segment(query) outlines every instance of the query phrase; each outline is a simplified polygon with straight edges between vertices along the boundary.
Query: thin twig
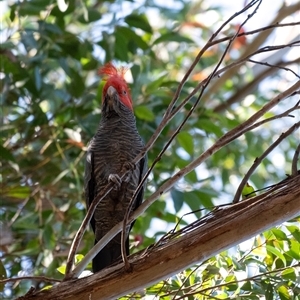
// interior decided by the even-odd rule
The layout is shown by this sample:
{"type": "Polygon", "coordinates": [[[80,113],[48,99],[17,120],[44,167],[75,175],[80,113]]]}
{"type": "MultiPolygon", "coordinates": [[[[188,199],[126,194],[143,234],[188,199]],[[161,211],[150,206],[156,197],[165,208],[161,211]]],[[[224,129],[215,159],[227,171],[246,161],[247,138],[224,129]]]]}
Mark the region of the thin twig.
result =
{"type": "MultiPolygon", "coordinates": [[[[273,46],[269,46],[261,48],[245,57],[226,66],[222,68],[214,74],[214,78],[219,76],[229,70],[247,61],[253,56],[261,53],[278,50],[281,49],[298,45],[300,41],[295,41],[293,42],[288,44],[273,46]]],[[[174,109],[173,108],[172,115],[170,116],[175,116],[182,108],[182,107],[186,105],[193,96],[205,85],[207,81],[210,77],[207,77],[207,78],[200,82],[188,96],[174,109]]]]}
{"type": "MultiPolygon", "coordinates": [[[[247,36],[248,35],[252,35],[256,33],[260,33],[263,31],[272,29],[280,27],[292,27],[298,25],[300,25],[300,22],[292,22],[290,23],[277,23],[273,24],[263,27],[250,31],[239,33],[237,37],[247,36]]],[[[232,38],[234,36],[228,36],[214,41],[209,44],[209,48],[210,47],[228,40],[232,38]]]]}
{"type": "MultiPolygon", "coordinates": [[[[242,53],[241,52],[240,58],[248,55],[266,42],[275,28],[273,30],[263,31],[254,36],[250,43],[246,46],[241,49],[242,53]]],[[[288,6],[284,3],[274,18],[269,24],[278,24],[288,16],[290,16],[300,9],[300,3],[298,0],[297,3],[288,6]]],[[[208,91],[203,98],[204,102],[212,95],[213,95],[219,91],[221,87],[226,81],[231,79],[234,75],[238,73],[239,68],[233,68],[231,71],[225,74],[219,80],[214,82],[210,87],[208,91]]]]}
{"type": "MultiPolygon", "coordinates": [[[[68,257],[66,267],[65,279],[68,279],[70,273],[72,269],[74,258],[84,233],[89,223],[96,208],[96,207],[100,202],[113,188],[114,184],[113,182],[109,182],[109,183],[95,198],[91,204],[83,221],[82,222],[80,227],[76,233],[76,234],[73,240],[68,257]]],[[[123,178],[122,176],[121,179],[123,178]]]]}
{"type": "MultiPolygon", "coordinates": [[[[240,14],[246,11],[258,2],[262,2],[257,0],[251,2],[244,8],[239,12],[230,17],[226,22],[224,22],[216,32],[209,40],[203,48],[199,52],[191,66],[187,71],[185,75],[179,84],[177,89],[172,100],[171,101],[161,122],[139,155],[133,160],[133,164],[137,164],[153,146],[154,143],[160,134],[167,124],[171,121],[175,114],[173,112],[173,108],[180,94],[183,87],[192,71],[199,61],[202,56],[208,48],[212,47],[211,43],[213,40],[230,21],[240,14]]],[[[229,40],[233,38],[233,36],[230,37],[225,40],[229,40]]]]}
{"type": "MultiPolygon", "coordinates": [[[[262,1],[257,1],[259,2],[253,13],[249,14],[246,19],[239,27],[235,35],[233,35],[229,42],[220,59],[213,71],[209,76],[203,85],[200,93],[195,103],[190,110],[187,115],[175,131],[169,140],[165,145],[149,169],[146,175],[149,174],[156,164],[161,158],[172,142],[179,133],[199,103],[204,92],[207,87],[219,68],[229,50],[230,47],[239,34],[239,32],[249,19],[251,19],[258,9],[262,1]]],[[[135,191],[134,195],[133,195],[124,217],[122,234],[121,235],[121,248],[122,258],[124,262],[126,269],[129,269],[129,264],[126,253],[125,241],[126,241],[125,235],[126,231],[126,226],[128,225],[128,221],[129,215],[132,209],[133,204],[138,192],[139,192],[144,183],[146,177],[145,175],[143,179],[135,191]]],[[[179,87],[176,92],[174,97],[167,109],[165,116],[171,116],[171,118],[180,110],[176,109],[176,113],[172,110],[178,98],[182,88],[179,87]]],[[[235,17],[254,5],[251,3],[239,12],[234,14],[235,17]]],[[[228,21],[221,26],[211,38],[211,41],[218,34],[228,21]]],[[[188,78],[185,78],[191,72],[194,67],[193,65],[196,61],[196,59],[182,80],[186,80],[188,78]]],[[[232,17],[228,19],[229,21],[232,17]]],[[[200,58],[202,55],[198,57],[200,58]]]]}
{"type": "MultiPolygon", "coordinates": [[[[233,284],[238,284],[243,282],[248,281],[259,279],[263,277],[264,276],[273,275],[271,274],[282,272],[286,270],[296,268],[300,266],[300,264],[299,263],[294,265],[278,269],[262,273],[254,276],[239,280],[235,280],[224,283],[209,287],[196,291],[193,293],[185,294],[184,298],[181,297],[176,299],[184,299],[185,297],[194,295],[198,293],[203,293],[212,290],[212,289],[224,287],[233,284]]],[[[206,293],[205,296],[208,296],[206,293]]]]}
{"type": "MultiPolygon", "coordinates": [[[[250,126],[241,130],[242,135],[243,134],[250,131],[254,130],[254,129],[259,127],[264,124],[280,118],[287,117],[292,117],[290,114],[291,112],[295,110],[300,109],[299,102],[296,105],[284,112],[278,115],[265,119],[261,121],[257,122],[250,126]]],[[[234,137],[232,137],[231,140],[232,141],[236,138],[234,137]]]]}
{"type": "Polygon", "coordinates": [[[295,73],[292,69],[280,66],[276,64],[271,64],[267,62],[260,62],[252,59],[248,59],[249,62],[257,64],[264,65],[268,67],[272,67],[280,69],[291,72],[299,79],[300,79],[300,74],[299,76],[296,72],[295,73]]]}
{"type": "Polygon", "coordinates": [[[0,284],[4,284],[10,282],[15,282],[25,280],[34,280],[48,282],[61,282],[62,280],[51,278],[43,276],[21,276],[23,277],[9,278],[0,280],[0,284]]]}
{"type": "Polygon", "coordinates": [[[296,123],[285,132],[281,134],[279,138],[270,146],[267,149],[260,157],[256,158],[253,164],[248,171],[242,180],[237,190],[233,200],[233,203],[238,203],[239,200],[243,189],[245,185],[248,181],[250,177],[255,170],[260,164],[264,158],[268,156],[281,142],[295,130],[300,127],[300,121],[296,123]]]}
{"type": "Polygon", "coordinates": [[[172,300],[176,299],[175,297],[177,296],[179,292],[183,290],[183,287],[186,282],[190,279],[190,275],[191,276],[199,269],[201,265],[199,265],[194,269],[193,270],[193,271],[188,274],[189,275],[185,277],[183,282],[180,286],[176,291],[172,299],[172,300]]]}

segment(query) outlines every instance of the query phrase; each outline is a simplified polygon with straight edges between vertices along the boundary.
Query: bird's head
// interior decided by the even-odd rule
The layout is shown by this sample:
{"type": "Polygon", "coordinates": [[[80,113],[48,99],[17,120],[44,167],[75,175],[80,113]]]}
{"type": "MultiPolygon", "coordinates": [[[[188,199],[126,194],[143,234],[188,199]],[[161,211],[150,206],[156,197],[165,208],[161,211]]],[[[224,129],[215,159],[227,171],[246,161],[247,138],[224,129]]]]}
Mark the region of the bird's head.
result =
{"type": "Polygon", "coordinates": [[[124,75],[127,69],[122,67],[123,68],[118,69],[110,62],[105,65],[99,69],[98,74],[103,75],[105,80],[107,81],[103,89],[102,100],[102,104],[103,108],[107,108],[108,110],[112,110],[117,111],[120,104],[124,105],[132,111],[133,109],[132,105],[132,101],[129,88],[124,78],[124,75]]]}

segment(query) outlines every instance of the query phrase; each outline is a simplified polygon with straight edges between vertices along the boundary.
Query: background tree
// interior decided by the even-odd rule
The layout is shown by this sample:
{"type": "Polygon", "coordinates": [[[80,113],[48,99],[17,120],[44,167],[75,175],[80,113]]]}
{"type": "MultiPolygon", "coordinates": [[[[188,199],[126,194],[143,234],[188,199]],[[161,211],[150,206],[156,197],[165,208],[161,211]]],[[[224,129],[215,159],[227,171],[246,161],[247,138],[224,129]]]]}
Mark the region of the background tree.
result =
{"type": "MultiPolygon", "coordinates": [[[[256,189],[262,189],[288,178],[297,178],[297,148],[299,153],[299,31],[299,3],[279,1],[273,16],[269,21],[265,12],[275,5],[271,0],[250,1],[248,9],[241,11],[247,4],[237,1],[234,12],[242,11],[229,19],[231,14],[222,7],[211,6],[210,1],[189,2],[175,1],[163,5],[150,1],[70,1],[32,0],[20,2],[10,2],[2,20],[1,62],[2,140],[1,148],[2,164],[1,236],[2,276],[11,278],[41,275],[59,280],[64,277],[56,269],[65,263],[73,239],[86,213],[82,193],[84,158],[87,142],[95,132],[100,118],[100,97],[103,85],[96,75],[97,68],[106,61],[115,60],[117,64],[130,66],[128,74],[140,134],[148,141],[163,119],[172,100],[178,99],[170,113],[179,111],[165,126],[148,153],[149,165],[156,163],[148,179],[146,198],[159,189],[176,172],[183,169],[202,154],[225,134],[240,129],[224,145],[220,145],[178,181],[137,219],[131,238],[134,251],[141,250],[158,241],[174,228],[179,234],[202,217],[209,217],[216,206],[231,203],[239,185],[254,161],[258,162],[248,181],[256,189]],[[244,133],[239,125],[249,120],[277,96],[279,98],[272,110],[268,109],[254,122],[269,120],[244,133]],[[187,71],[192,73],[182,81],[187,71]],[[282,132],[287,132],[277,144],[282,132]],[[166,149],[167,141],[174,138],[166,149]],[[269,155],[272,145],[277,146],[269,155]],[[161,159],[156,160],[163,148],[161,159]]],[[[236,297],[276,299],[295,299],[300,292],[298,287],[300,250],[299,217],[260,234],[246,243],[222,252],[169,278],[151,285],[143,292],[137,292],[130,297],[139,298],[144,294],[169,299],[194,298],[198,299],[236,297]]],[[[3,288],[2,297],[7,299],[26,294],[32,284],[39,289],[47,285],[47,279],[38,277],[32,280],[10,281],[3,288]]],[[[87,231],[77,251],[85,255],[93,243],[93,234],[87,231]]],[[[277,190],[270,190],[275,198],[277,190]]],[[[299,184],[292,191],[299,191],[299,184]]]]}

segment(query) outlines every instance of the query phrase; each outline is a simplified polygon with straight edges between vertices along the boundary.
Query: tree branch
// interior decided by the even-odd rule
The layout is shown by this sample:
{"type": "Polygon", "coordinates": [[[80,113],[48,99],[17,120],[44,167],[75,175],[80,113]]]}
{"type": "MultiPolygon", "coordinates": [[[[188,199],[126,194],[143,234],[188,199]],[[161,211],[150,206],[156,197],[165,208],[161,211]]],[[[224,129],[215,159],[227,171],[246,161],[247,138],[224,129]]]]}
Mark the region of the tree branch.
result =
{"type": "Polygon", "coordinates": [[[266,157],[288,136],[297,129],[298,129],[300,125],[300,121],[296,123],[285,132],[281,134],[277,140],[271,145],[267,148],[267,149],[260,157],[256,158],[253,164],[248,171],[242,180],[237,190],[233,200],[233,203],[237,203],[241,197],[242,191],[244,187],[248,181],[250,177],[257,167],[261,164],[262,160],[266,157]]]}
{"type": "MultiPolygon", "coordinates": [[[[128,220],[129,223],[136,219],[140,215],[163,194],[170,190],[175,183],[197,167],[213,154],[232,141],[248,131],[252,124],[265,114],[266,112],[300,88],[300,80],[288,89],[271,100],[263,107],[246,121],[233,129],[224,135],[209,148],[197,158],[179,171],[163,184],[148,198],[135,210],[128,220]]],[[[106,244],[117,234],[121,231],[124,222],[120,222],[111,229],[88,253],[69,275],[68,278],[73,278],[78,276],[83,271],[85,267],[106,244]]]]}
{"type": "MultiPolygon", "coordinates": [[[[161,158],[172,142],[179,133],[184,125],[188,120],[192,114],[199,103],[204,92],[207,87],[217,72],[219,68],[230,48],[232,44],[237,37],[239,32],[244,24],[246,24],[249,19],[251,19],[258,9],[262,1],[258,1],[258,4],[253,13],[249,14],[244,22],[240,25],[238,30],[236,34],[230,39],[228,44],[223,52],[221,57],[219,61],[215,67],[213,71],[204,83],[203,82],[203,87],[195,103],[190,110],[187,115],[172,135],[159,154],[148,171],[147,173],[148,175],[155,165],[161,158]]],[[[138,192],[139,192],[145,181],[146,177],[145,175],[142,181],[141,181],[134,194],[126,211],[123,222],[123,227],[121,237],[121,247],[122,257],[126,267],[126,269],[129,269],[129,264],[126,256],[125,245],[125,239],[126,227],[129,222],[128,221],[129,215],[132,209],[133,204],[138,192]]],[[[165,115],[169,120],[179,112],[178,108],[172,111],[172,109],[176,101],[177,97],[175,92],[175,96],[169,106],[165,115]]],[[[257,1],[253,1],[253,4],[250,2],[249,7],[253,5],[257,1]]],[[[212,39],[218,34],[218,30],[212,37],[212,39]]],[[[185,76],[191,71],[192,67],[191,67],[185,76]]],[[[234,15],[238,15],[242,12],[239,12],[234,15]]],[[[180,93],[180,88],[176,90],[180,93]]],[[[219,28],[221,29],[224,24],[219,28]]],[[[244,8],[242,11],[246,10],[244,8]]]]}
{"type": "Polygon", "coordinates": [[[47,282],[59,282],[63,281],[58,279],[52,278],[51,278],[44,276],[24,276],[20,277],[9,278],[1,280],[0,279],[0,284],[11,282],[16,282],[26,280],[33,280],[47,282]]]}
{"type": "Polygon", "coordinates": [[[38,292],[19,299],[28,300],[39,299],[48,300],[63,299],[67,300],[92,299],[114,299],[148,286],[164,278],[169,277],[194,264],[199,263],[220,252],[253,237],[259,233],[293,218],[300,213],[298,202],[300,195],[300,174],[286,181],[284,185],[271,192],[267,192],[262,195],[222,208],[218,208],[203,219],[199,220],[188,226],[188,230],[180,236],[171,237],[168,241],[129,257],[133,272],[124,272],[123,263],[106,269],[91,276],[62,283],[47,291],[38,292]],[[122,286],[119,282],[126,282],[122,286]]]}
{"type": "MultiPolygon", "coordinates": [[[[240,58],[247,56],[256,49],[260,47],[268,38],[275,28],[275,27],[268,30],[261,31],[251,42],[251,44],[244,48],[244,53],[240,54],[240,58]]],[[[213,83],[209,88],[203,99],[204,103],[208,99],[209,95],[214,95],[228,79],[232,78],[236,74],[238,73],[239,67],[238,65],[237,67],[233,68],[228,72],[222,76],[219,80],[213,83]]],[[[300,2],[298,2],[289,6],[283,5],[283,6],[276,15],[274,19],[269,24],[278,24],[282,20],[287,17],[300,10],[300,2]]]]}

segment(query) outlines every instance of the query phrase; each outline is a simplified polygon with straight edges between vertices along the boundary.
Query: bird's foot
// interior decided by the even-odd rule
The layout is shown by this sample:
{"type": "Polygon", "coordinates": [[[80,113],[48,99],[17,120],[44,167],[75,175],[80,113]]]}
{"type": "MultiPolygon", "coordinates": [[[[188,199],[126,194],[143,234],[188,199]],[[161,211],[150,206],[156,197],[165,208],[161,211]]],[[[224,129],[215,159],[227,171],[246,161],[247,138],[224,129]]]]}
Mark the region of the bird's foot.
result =
{"type": "Polygon", "coordinates": [[[122,181],[118,174],[110,174],[108,178],[109,183],[110,182],[112,182],[116,185],[114,185],[114,189],[119,189],[121,187],[122,181]]]}
{"type": "Polygon", "coordinates": [[[126,175],[124,176],[123,181],[128,183],[130,181],[131,177],[131,171],[135,169],[136,165],[130,162],[125,162],[123,166],[123,170],[127,171],[126,172],[126,175]]]}
{"type": "Polygon", "coordinates": [[[136,166],[134,163],[130,162],[125,162],[123,166],[125,169],[129,171],[130,170],[135,170],[136,166]]]}

